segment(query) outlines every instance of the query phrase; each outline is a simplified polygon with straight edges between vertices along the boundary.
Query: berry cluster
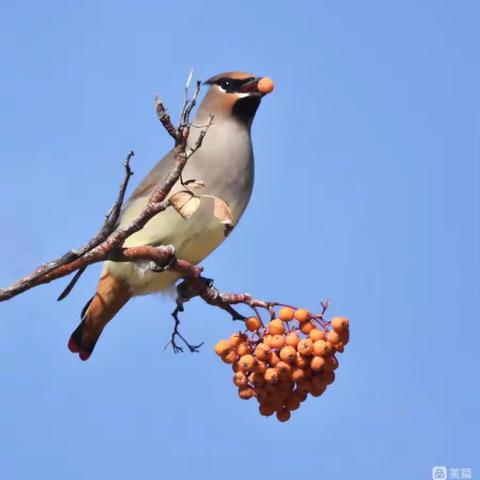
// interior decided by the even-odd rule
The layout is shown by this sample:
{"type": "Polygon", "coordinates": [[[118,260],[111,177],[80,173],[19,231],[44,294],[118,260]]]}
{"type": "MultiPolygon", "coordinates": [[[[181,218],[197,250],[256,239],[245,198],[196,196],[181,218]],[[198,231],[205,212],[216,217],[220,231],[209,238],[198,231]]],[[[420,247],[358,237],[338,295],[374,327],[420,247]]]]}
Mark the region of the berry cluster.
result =
{"type": "Polygon", "coordinates": [[[215,346],[215,351],[225,363],[232,364],[234,373],[233,382],[238,388],[238,393],[241,399],[248,399],[255,397],[259,403],[259,410],[262,415],[269,416],[275,413],[279,421],[284,422],[290,418],[291,411],[296,410],[309,394],[315,397],[322,395],[326,389],[335,379],[334,370],[339,366],[335,354],[342,351],[349,340],[349,320],[344,317],[334,317],[330,322],[324,321],[323,314],[314,315],[302,308],[283,307],[273,319],[264,327],[260,318],[252,316],[246,320],[246,331],[234,333],[228,340],[220,340],[215,346]]]}

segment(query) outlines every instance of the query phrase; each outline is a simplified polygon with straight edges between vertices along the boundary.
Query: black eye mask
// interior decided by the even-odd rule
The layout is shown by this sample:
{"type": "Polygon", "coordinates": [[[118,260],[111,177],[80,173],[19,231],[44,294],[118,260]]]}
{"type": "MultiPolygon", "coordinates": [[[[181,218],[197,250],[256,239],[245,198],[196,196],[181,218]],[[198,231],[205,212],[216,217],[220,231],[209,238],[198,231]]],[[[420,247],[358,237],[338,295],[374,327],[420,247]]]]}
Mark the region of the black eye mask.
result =
{"type": "Polygon", "coordinates": [[[240,79],[222,78],[214,82],[215,84],[219,86],[228,93],[242,93],[244,92],[243,88],[249,83],[256,79],[253,77],[248,77],[250,78],[240,79]]]}

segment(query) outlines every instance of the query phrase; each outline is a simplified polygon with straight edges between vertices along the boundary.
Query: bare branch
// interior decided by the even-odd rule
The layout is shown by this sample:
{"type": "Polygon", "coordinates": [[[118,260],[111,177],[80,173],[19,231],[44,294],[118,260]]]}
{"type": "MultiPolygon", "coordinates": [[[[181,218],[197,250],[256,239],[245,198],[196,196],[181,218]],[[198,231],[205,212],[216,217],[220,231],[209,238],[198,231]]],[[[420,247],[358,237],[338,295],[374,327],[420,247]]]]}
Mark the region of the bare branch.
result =
{"type": "Polygon", "coordinates": [[[195,90],[190,100],[188,97],[189,83],[188,80],[185,89],[185,97],[184,102],[180,116],[178,125],[177,129],[181,132],[186,128],[189,128],[189,120],[191,112],[196,104],[200,92],[201,86],[201,82],[197,80],[195,90]]]}
{"type": "Polygon", "coordinates": [[[120,187],[118,196],[114,204],[106,216],[106,219],[103,225],[99,231],[86,245],[76,252],[78,258],[79,257],[106,240],[116,227],[124,201],[126,191],[130,179],[134,172],[130,169],[130,162],[135,153],[131,150],[128,154],[124,164],[125,171],[125,175],[121,184],[120,187]]]}
{"type": "Polygon", "coordinates": [[[190,351],[192,353],[198,352],[203,344],[203,341],[199,344],[195,345],[190,344],[185,338],[179,331],[180,320],[178,316],[179,313],[184,311],[183,304],[177,301],[176,307],[172,313],[173,318],[175,323],[174,328],[172,332],[170,341],[166,344],[164,350],[171,344],[174,353],[179,353],[183,352],[183,348],[179,346],[176,342],[176,337],[180,338],[190,351]]]}
{"type": "MultiPolygon", "coordinates": [[[[217,290],[213,285],[213,280],[200,276],[193,276],[187,277],[177,287],[177,297],[176,302],[177,306],[172,315],[175,321],[175,324],[171,339],[167,346],[171,345],[175,353],[182,351],[181,347],[176,344],[175,340],[177,336],[190,348],[190,345],[184,337],[180,335],[179,330],[180,321],[179,314],[184,311],[184,304],[195,297],[199,297],[208,304],[219,308],[229,313],[233,320],[238,320],[245,321],[247,317],[238,312],[232,305],[244,305],[249,307],[255,312],[255,316],[264,324],[260,313],[260,309],[265,310],[268,315],[270,320],[275,317],[275,307],[282,306],[287,306],[296,310],[297,307],[273,301],[266,301],[253,298],[250,294],[224,293],[217,290]]],[[[321,302],[322,312],[318,315],[311,315],[311,320],[320,324],[324,327],[329,323],[323,318],[329,306],[329,301],[321,302]]],[[[197,350],[190,349],[192,352],[197,350]]]]}
{"type": "Polygon", "coordinates": [[[157,116],[160,121],[167,132],[176,142],[177,140],[177,131],[173,125],[171,119],[166,110],[159,96],[155,96],[155,108],[157,116]]]}
{"type": "Polygon", "coordinates": [[[200,149],[203,143],[205,137],[209,129],[213,123],[214,118],[213,114],[209,115],[209,121],[202,129],[197,140],[193,147],[191,147],[187,154],[187,159],[191,157],[198,149],[200,149]]]}
{"type": "MultiPolygon", "coordinates": [[[[127,238],[143,228],[146,223],[155,215],[166,209],[170,205],[166,198],[175,184],[179,179],[188,159],[186,151],[189,130],[188,125],[190,114],[199,91],[199,83],[197,89],[192,100],[187,100],[182,111],[182,118],[185,124],[174,134],[175,142],[175,163],[172,169],[153,193],[144,211],[125,228],[115,228],[124,199],[125,192],[130,178],[133,173],[130,169],[129,162],[134,153],[130,151],[125,164],[126,174],[120,188],[120,192],[114,205],[107,215],[105,222],[97,234],[83,247],[77,250],[71,250],[58,259],[45,263],[29,274],[18,280],[8,287],[0,290],[0,301],[5,301],[29,289],[62,277],[79,270],[84,270],[87,265],[114,258],[119,258],[119,250],[127,238]]],[[[172,124],[159,98],[156,102],[157,115],[160,111],[160,119],[167,132],[172,135],[172,124]]],[[[65,298],[82,273],[78,273],[58,298],[65,298]]]]}

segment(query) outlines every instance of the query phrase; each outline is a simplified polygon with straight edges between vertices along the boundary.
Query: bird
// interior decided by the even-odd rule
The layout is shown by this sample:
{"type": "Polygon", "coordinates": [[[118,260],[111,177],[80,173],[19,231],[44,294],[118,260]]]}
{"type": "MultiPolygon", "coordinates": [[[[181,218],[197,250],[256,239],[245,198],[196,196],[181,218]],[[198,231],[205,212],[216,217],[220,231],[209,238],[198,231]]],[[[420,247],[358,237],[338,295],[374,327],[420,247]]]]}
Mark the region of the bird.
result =
{"type": "MultiPolygon", "coordinates": [[[[142,229],[125,240],[123,247],[172,245],[175,249],[176,256],[196,265],[218,247],[226,238],[225,224],[212,214],[212,198],[220,199],[228,205],[234,226],[238,223],[251,197],[254,179],[254,159],[251,135],[251,126],[262,98],[273,90],[274,86],[270,78],[239,71],[230,71],[213,76],[204,83],[208,90],[196,112],[187,142],[187,149],[195,145],[203,125],[211,124],[201,146],[188,161],[182,173],[182,178],[195,180],[201,191],[209,196],[202,197],[198,209],[186,219],[176,208],[168,208],[152,217],[142,229]]],[[[107,324],[132,297],[171,290],[180,276],[172,271],[155,272],[139,263],[105,261],[95,293],[82,310],[80,323],[68,340],[68,349],[84,361],[90,357],[101,334],[107,324]]],[[[175,161],[173,148],[157,164],[144,179],[128,199],[121,211],[117,225],[122,228],[135,219],[146,206],[152,194],[172,168],[175,161]]],[[[168,195],[173,196],[184,188],[179,180],[168,195]]]]}

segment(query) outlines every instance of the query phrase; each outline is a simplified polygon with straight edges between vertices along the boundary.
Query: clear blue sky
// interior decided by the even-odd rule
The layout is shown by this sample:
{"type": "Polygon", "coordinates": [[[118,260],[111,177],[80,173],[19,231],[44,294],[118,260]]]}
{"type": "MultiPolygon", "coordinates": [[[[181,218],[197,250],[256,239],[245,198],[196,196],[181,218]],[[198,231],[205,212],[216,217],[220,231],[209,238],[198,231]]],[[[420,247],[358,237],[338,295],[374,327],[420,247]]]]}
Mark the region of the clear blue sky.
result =
{"type": "Polygon", "coordinates": [[[44,261],[82,243],[97,229],[116,192],[126,151],[135,149],[133,182],[138,182],[171,145],[152,112],[153,94],[160,93],[173,113],[180,107],[183,81],[192,65],[201,80],[225,70],[240,69],[270,75],[276,82],[277,90],[262,103],[253,128],[257,172],[254,196],[245,216],[231,238],[203,264],[221,289],[289,302],[315,310],[324,297],[333,301],[332,313],[351,317],[351,343],[341,358],[337,381],[324,397],[308,400],[286,425],[258,416],[256,403],[237,400],[229,369],[212,352],[213,343],[235,330],[228,316],[197,301],[189,305],[182,325],[191,341],[206,341],[202,353],[178,355],[162,350],[171,332],[170,303],[153,296],[133,300],[107,328],[90,361],[82,363],[65,348],[68,337],[77,324],[81,308],[93,291],[99,268],[91,268],[66,302],[54,302],[65,281],[41,287],[0,306],[0,477],[7,479],[206,478],[349,479],[430,479],[432,465],[473,468],[473,478],[480,478],[479,437],[479,186],[480,68],[478,63],[480,6],[475,1],[213,2],[139,1],[89,1],[1,2],[0,54],[2,59],[0,126],[2,153],[0,180],[0,285],[4,285],[44,261]]]}

